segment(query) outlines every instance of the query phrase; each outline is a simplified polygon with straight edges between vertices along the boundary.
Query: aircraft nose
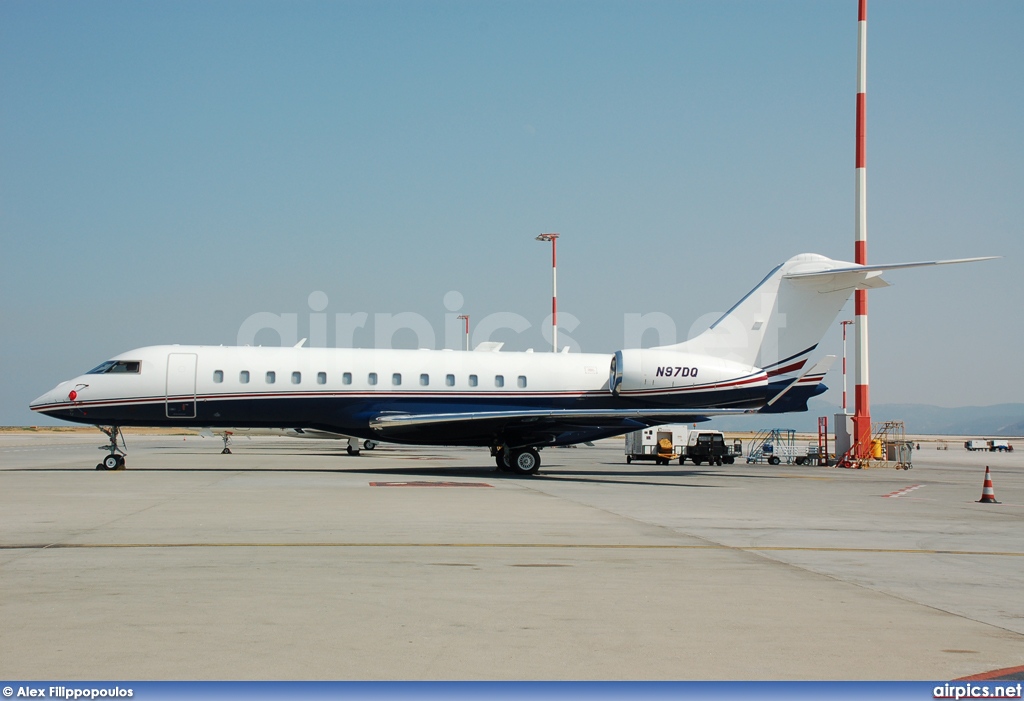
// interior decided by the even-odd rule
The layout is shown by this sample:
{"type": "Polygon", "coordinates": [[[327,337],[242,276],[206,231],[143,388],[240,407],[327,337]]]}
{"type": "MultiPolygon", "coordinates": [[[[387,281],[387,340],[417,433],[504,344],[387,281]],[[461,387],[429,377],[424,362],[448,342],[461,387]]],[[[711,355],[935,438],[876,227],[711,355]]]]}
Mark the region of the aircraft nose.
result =
{"type": "Polygon", "coordinates": [[[37,398],[30,403],[29,408],[35,411],[45,411],[46,407],[72,400],[70,393],[72,391],[70,380],[59,384],[55,387],[37,398]]]}

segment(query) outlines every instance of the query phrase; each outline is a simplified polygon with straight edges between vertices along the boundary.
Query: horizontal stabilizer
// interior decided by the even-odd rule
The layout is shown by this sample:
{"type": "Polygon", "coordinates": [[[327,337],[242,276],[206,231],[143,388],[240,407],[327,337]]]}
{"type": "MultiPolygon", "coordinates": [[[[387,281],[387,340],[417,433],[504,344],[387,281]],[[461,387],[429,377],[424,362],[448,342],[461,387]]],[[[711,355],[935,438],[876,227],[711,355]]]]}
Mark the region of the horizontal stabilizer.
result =
{"type": "Polygon", "coordinates": [[[915,262],[895,264],[865,265],[855,265],[843,264],[843,267],[805,271],[795,270],[784,275],[784,279],[810,283],[822,291],[835,291],[852,288],[865,289],[872,289],[889,286],[880,276],[884,271],[982,261],[999,258],[999,256],[987,256],[970,258],[915,262]]]}

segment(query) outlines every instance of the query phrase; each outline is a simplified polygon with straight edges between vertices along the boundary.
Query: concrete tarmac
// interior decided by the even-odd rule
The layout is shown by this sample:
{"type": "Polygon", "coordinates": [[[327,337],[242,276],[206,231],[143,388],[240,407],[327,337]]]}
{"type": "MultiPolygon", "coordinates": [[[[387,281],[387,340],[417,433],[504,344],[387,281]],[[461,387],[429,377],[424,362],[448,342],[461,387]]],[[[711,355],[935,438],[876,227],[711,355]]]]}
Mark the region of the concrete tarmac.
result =
{"type": "Polygon", "coordinates": [[[347,680],[949,679],[1024,664],[1024,453],[994,454],[924,448],[909,471],[735,464],[721,467],[625,465],[621,440],[602,441],[593,447],[543,450],[541,474],[531,478],[502,476],[484,450],[386,446],[350,458],[340,442],[274,438],[237,440],[230,455],[221,455],[219,440],[194,436],[128,436],[128,470],[96,472],[103,437],[98,434],[0,434],[0,677],[11,679],[324,679],[347,680]],[[997,504],[979,504],[985,465],[991,466],[997,504]]]}

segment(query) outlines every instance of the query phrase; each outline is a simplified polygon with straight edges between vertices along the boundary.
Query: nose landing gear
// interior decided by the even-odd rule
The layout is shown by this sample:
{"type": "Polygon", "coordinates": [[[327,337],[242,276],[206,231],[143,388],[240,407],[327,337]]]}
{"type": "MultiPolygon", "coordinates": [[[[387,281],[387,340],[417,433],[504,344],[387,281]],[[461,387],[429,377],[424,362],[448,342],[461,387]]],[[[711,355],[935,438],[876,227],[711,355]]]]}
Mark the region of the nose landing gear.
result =
{"type": "Polygon", "coordinates": [[[127,452],[123,434],[118,426],[107,427],[101,426],[96,427],[105,434],[111,442],[107,445],[98,448],[110,452],[100,463],[96,465],[96,470],[123,470],[126,466],[126,461],[125,457],[127,452]],[[118,436],[122,442],[120,448],[118,445],[118,436]]]}
{"type": "Polygon", "coordinates": [[[357,456],[361,453],[359,448],[360,444],[358,438],[350,437],[348,441],[346,448],[348,455],[353,456],[357,456]]]}

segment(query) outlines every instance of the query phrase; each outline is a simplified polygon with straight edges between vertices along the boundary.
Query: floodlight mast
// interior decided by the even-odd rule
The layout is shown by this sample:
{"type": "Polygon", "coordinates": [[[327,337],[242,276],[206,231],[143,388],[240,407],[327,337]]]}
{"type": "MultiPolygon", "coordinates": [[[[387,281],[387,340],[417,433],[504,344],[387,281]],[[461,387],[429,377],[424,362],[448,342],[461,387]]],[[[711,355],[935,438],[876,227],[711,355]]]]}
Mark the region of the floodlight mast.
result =
{"type": "Polygon", "coordinates": [[[557,257],[556,253],[558,233],[544,233],[537,236],[535,240],[542,241],[550,241],[552,245],[552,349],[556,354],[558,350],[557,332],[558,330],[557,321],[557,257]]]}
{"type": "MultiPolygon", "coordinates": [[[[856,97],[855,158],[856,183],[855,188],[855,264],[867,265],[866,178],[866,98],[867,0],[858,0],[857,93],[856,97]]],[[[853,457],[865,460],[871,456],[871,423],[869,399],[868,326],[867,307],[867,290],[859,289],[854,291],[856,340],[855,351],[855,402],[853,448],[853,457]]]]}

